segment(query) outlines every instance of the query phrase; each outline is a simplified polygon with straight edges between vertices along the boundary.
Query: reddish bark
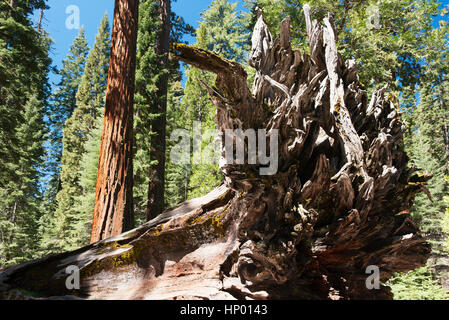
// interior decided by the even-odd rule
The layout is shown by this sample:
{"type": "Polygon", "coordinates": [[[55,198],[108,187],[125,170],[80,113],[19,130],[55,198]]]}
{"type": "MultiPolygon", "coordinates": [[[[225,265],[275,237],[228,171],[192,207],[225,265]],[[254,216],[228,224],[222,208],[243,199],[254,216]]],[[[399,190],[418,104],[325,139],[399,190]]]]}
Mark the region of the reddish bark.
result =
{"type": "MultiPolygon", "coordinates": [[[[51,256],[0,271],[0,299],[29,299],[24,290],[35,293],[41,299],[68,299],[76,297],[86,299],[308,299],[393,299],[390,287],[384,285],[372,290],[367,285],[369,266],[379,267],[379,282],[384,283],[396,272],[406,272],[426,264],[431,248],[408,213],[418,192],[424,191],[430,176],[418,173],[416,168],[409,168],[404,148],[402,121],[398,117],[395,101],[384,87],[374,92],[370,100],[359,80],[356,63],[345,59],[338,53],[335,29],[327,17],[322,23],[312,19],[309,6],[305,5],[304,10],[311,54],[292,49],[290,42],[288,18],[281,24],[281,38],[273,39],[261,13],[254,28],[250,64],[257,70],[252,91],[247,87],[247,73],[242,65],[224,59],[213,53],[183,44],[173,45],[174,56],[191,65],[217,74],[214,88],[205,86],[217,108],[216,119],[219,130],[256,128],[279,133],[279,170],[272,177],[258,174],[261,165],[226,163],[221,167],[226,183],[204,197],[185,202],[137,228],[116,237],[95,243],[75,251],[51,256]],[[67,278],[66,267],[76,265],[80,271],[80,290],[68,290],[65,284],[67,278]]],[[[221,151],[223,160],[227,151],[224,146],[221,151]]]]}
{"type": "Polygon", "coordinates": [[[91,243],[117,235],[132,228],[134,224],[133,203],[132,198],[133,176],[132,149],[133,139],[133,117],[134,89],[136,62],[137,29],[138,23],[138,0],[116,0],[115,4],[111,52],[106,98],[105,110],[96,191],[96,199],[92,226],[91,243]]]}

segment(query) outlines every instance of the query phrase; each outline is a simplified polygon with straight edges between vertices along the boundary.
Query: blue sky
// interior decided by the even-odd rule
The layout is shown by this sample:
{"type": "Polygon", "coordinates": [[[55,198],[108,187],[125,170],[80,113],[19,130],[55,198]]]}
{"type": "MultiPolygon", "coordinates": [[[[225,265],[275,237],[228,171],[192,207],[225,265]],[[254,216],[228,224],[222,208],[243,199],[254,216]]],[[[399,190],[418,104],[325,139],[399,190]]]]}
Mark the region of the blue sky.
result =
{"type": "MultiPolygon", "coordinates": [[[[114,0],[48,0],[50,8],[45,14],[44,27],[49,33],[54,42],[51,54],[53,60],[53,64],[59,68],[62,64],[62,60],[66,57],[69,48],[74,39],[77,35],[79,30],[75,29],[68,29],[66,26],[66,21],[69,15],[66,12],[66,8],[72,5],[79,7],[80,13],[80,24],[84,26],[87,40],[90,47],[92,47],[99,24],[104,13],[107,12],[112,26],[112,18],[114,6],[114,0]]],[[[173,11],[184,18],[186,22],[197,28],[200,20],[200,13],[207,9],[212,0],[178,0],[172,4],[173,11]]],[[[58,77],[54,74],[49,77],[53,83],[58,81],[58,77]]],[[[239,1],[239,9],[243,11],[242,0],[239,1]]],[[[449,0],[439,1],[445,5],[449,4],[449,0]]],[[[434,25],[437,25],[439,19],[437,18],[434,25]]],[[[187,38],[188,41],[194,41],[190,38],[187,38]]],[[[236,1],[230,0],[231,3],[236,1]]]]}
{"type": "MultiPolygon", "coordinates": [[[[112,18],[114,7],[114,0],[48,0],[50,8],[45,14],[44,27],[49,33],[54,42],[51,54],[53,60],[53,64],[58,67],[62,67],[62,60],[66,57],[68,50],[79,30],[75,29],[68,29],[66,26],[66,21],[70,14],[66,14],[66,8],[72,5],[78,6],[80,13],[80,24],[84,26],[87,40],[90,47],[92,47],[95,40],[95,36],[103,14],[107,11],[112,27],[112,18]]],[[[201,12],[208,8],[212,0],[178,0],[172,4],[172,10],[184,18],[186,22],[197,28],[201,12]]],[[[58,79],[57,75],[51,75],[50,80],[57,83],[58,79]]],[[[186,41],[194,41],[190,37],[186,41]]],[[[244,7],[240,4],[240,8],[244,7]]]]}

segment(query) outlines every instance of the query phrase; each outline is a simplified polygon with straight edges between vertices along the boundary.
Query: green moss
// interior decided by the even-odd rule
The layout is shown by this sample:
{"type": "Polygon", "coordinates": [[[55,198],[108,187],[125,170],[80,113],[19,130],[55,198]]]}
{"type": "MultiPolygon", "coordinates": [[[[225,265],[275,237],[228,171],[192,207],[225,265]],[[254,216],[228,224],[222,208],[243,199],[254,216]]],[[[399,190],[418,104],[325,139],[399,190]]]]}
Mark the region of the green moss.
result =
{"type": "Polygon", "coordinates": [[[164,225],[162,224],[161,224],[157,226],[154,233],[155,236],[159,236],[162,233],[164,225]]]}
{"type": "Polygon", "coordinates": [[[223,220],[228,212],[229,212],[229,206],[226,206],[226,207],[221,213],[213,215],[211,219],[211,224],[214,229],[214,232],[219,235],[222,236],[226,233],[226,230],[223,220]]]}
{"type": "Polygon", "coordinates": [[[129,265],[136,261],[137,256],[135,252],[134,248],[131,249],[118,256],[116,256],[112,257],[112,263],[114,267],[120,267],[124,266],[129,265]]]}
{"type": "Polygon", "coordinates": [[[109,243],[107,247],[101,249],[98,253],[106,252],[110,252],[125,248],[129,249],[121,254],[94,261],[88,266],[81,270],[83,277],[89,277],[104,270],[108,270],[125,266],[132,264],[136,261],[141,251],[140,247],[136,244],[137,245],[133,245],[127,244],[121,245],[117,242],[109,243]]]}
{"type": "Polygon", "coordinates": [[[200,216],[192,220],[187,223],[189,225],[195,225],[200,223],[203,222],[203,218],[204,217],[200,216]]]}

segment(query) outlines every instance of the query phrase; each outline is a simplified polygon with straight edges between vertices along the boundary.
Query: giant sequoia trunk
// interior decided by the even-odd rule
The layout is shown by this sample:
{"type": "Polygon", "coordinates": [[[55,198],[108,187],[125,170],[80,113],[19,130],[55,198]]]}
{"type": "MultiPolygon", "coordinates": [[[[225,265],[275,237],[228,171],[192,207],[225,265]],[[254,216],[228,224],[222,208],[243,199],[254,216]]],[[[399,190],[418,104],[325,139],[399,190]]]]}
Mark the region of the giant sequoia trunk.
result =
{"type": "Polygon", "coordinates": [[[104,118],[97,178],[95,207],[93,217],[91,243],[117,235],[134,227],[133,200],[132,192],[133,186],[133,168],[132,159],[134,84],[135,79],[138,13],[139,0],[115,0],[115,6],[112,35],[111,54],[108,77],[104,118]]]}
{"type": "Polygon", "coordinates": [[[309,8],[304,6],[311,51],[310,55],[292,49],[289,40],[289,20],[283,20],[281,38],[273,40],[261,14],[256,24],[252,41],[251,64],[257,71],[253,90],[247,89],[245,68],[236,63],[225,60],[212,53],[185,45],[175,45],[174,50],[180,59],[197,67],[217,74],[216,87],[207,88],[216,107],[218,129],[266,129],[270,136],[279,129],[279,171],[273,176],[259,176],[260,165],[227,163],[223,165],[225,184],[204,197],[186,202],[166,212],[137,229],[73,252],[61,254],[7,269],[0,276],[4,297],[22,297],[15,288],[31,290],[44,297],[70,295],[94,299],[236,299],[250,298],[259,299],[379,299],[392,297],[388,287],[382,286],[377,290],[367,290],[365,269],[370,265],[379,266],[381,282],[389,279],[393,273],[411,270],[426,263],[430,249],[407,213],[417,192],[422,191],[429,177],[407,168],[407,158],[403,150],[402,132],[400,116],[386,88],[374,92],[370,101],[359,82],[355,62],[343,60],[336,48],[335,32],[330,19],[324,19],[324,26],[310,19],[309,8]],[[81,290],[69,292],[65,287],[65,267],[75,265],[81,269],[81,290]]]}

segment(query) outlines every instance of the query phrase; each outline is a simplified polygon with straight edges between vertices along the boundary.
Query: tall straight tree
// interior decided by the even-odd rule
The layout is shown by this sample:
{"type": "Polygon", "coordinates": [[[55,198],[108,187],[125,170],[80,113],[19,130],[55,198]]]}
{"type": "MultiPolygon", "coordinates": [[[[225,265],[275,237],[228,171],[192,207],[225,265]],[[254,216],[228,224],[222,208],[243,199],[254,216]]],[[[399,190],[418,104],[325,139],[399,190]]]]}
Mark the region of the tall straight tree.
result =
{"type": "MultiPolygon", "coordinates": [[[[171,129],[185,127],[179,124],[186,118],[180,115],[180,119],[175,119],[176,115],[184,114],[181,110],[176,110],[184,107],[177,103],[182,93],[178,84],[181,80],[180,64],[177,60],[169,58],[167,70],[161,67],[159,57],[156,52],[156,48],[159,35],[159,27],[161,23],[159,16],[159,0],[141,0],[139,8],[139,29],[137,51],[135,98],[134,108],[135,112],[134,121],[134,147],[135,153],[133,158],[134,176],[133,200],[136,225],[145,222],[147,218],[146,214],[148,205],[148,189],[150,180],[154,178],[153,173],[158,171],[154,168],[156,164],[155,153],[160,149],[158,145],[152,146],[153,129],[152,124],[158,121],[160,114],[157,108],[157,101],[162,97],[158,96],[157,87],[160,77],[168,73],[167,116],[166,137],[170,136],[171,129]],[[173,86],[177,89],[170,90],[173,86]]],[[[166,160],[165,171],[165,189],[164,195],[166,207],[175,204],[184,199],[175,189],[185,185],[184,180],[179,184],[179,177],[175,174],[183,169],[166,160]]],[[[185,23],[184,19],[171,12],[171,28],[170,43],[180,43],[185,34],[194,35],[194,28],[185,23]]],[[[166,150],[166,156],[170,153],[167,141],[166,150]]],[[[182,172],[182,178],[186,173],[182,172]]],[[[182,196],[186,192],[182,191],[182,196]]]]}
{"type": "Polygon", "coordinates": [[[95,242],[121,233],[132,228],[134,223],[132,187],[133,189],[133,120],[134,88],[136,64],[136,53],[138,26],[138,12],[139,0],[116,0],[115,4],[112,34],[112,42],[106,96],[105,111],[101,141],[96,190],[96,198],[92,225],[91,242],[95,242]]]}
{"type": "MultiPolygon", "coordinates": [[[[218,157],[214,157],[215,163],[206,158],[212,156],[202,152],[216,137],[208,137],[204,134],[209,130],[217,130],[215,117],[216,107],[212,104],[205,88],[198,79],[212,87],[217,76],[189,65],[186,72],[187,79],[185,89],[185,95],[182,100],[186,110],[189,126],[192,131],[199,131],[198,127],[194,128],[194,121],[201,122],[201,129],[203,136],[201,143],[201,148],[196,147],[192,158],[192,172],[189,178],[188,197],[193,198],[205,195],[212,189],[220,185],[223,181],[223,176],[218,164],[218,157]],[[206,164],[204,160],[209,160],[206,164]]],[[[244,29],[242,17],[237,10],[237,2],[232,3],[228,0],[214,0],[205,11],[201,13],[201,22],[196,34],[197,42],[195,46],[200,49],[212,51],[232,61],[245,62],[244,44],[248,41],[249,35],[244,29]]]]}
{"type": "Polygon", "coordinates": [[[17,0],[12,2],[0,1],[0,170],[0,266],[19,263],[35,257],[38,247],[37,221],[41,217],[42,191],[40,180],[43,176],[44,144],[46,130],[44,120],[49,94],[48,75],[52,60],[48,57],[51,41],[46,33],[36,31],[32,22],[33,11],[47,8],[44,1],[36,1],[17,0]]]}
{"type": "Polygon", "coordinates": [[[133,201],[136,224],[143,224],[146,220],[146,213],[148,202],[148,188],[151,177],[151,169],[155,162],[153,159],[153,154],[151,146],[152,132],[151,127],[154,118],[160,116],[157,114],[153,114],[158,97],[156,96],[157,80],[165,70],[161,69],[159,64],[158,57],[155,50],[158,36],[159,25],[158,6],[158,0],[141,0],[139,8],[139,25],[137,49],[136,77],[134,109],[135,113],[134,118],[134,146],[135,151],[133,159],[134,174],[133,179],[133,201]]]}
{"type": "MultiPolygon", "coordinates": [[[[83,27],[82,27],[70,48],[67,57],[62,61],[63,68],[57,72],[61,77],[51,98],[52,102],[48,107],[48,125],[50,133],[48,144],[47,172],[49,179],[46,189],[45,196],[46,211],[50,218],[53,216],[57,206],[56,197],[62,186],[61,175],[61,160],[63,152],[63,131],[67,120],[72,116],[77,104],[76,98],[79,86],[81,82],[84,69],[89,50],[83,27]]],[[[54,229],[54,226],[46,225],[50,230],[54,229]]]]}
{"type": "MultiPolygon", "coordinates": [[[[70,117],[64,122],[60,180],[61,186],[56,198],[57,202],[56,210],[48,212],[53,221],[49,221],[46,231],[43,235],[42,244],[44,248],[68,250],[75,249],[90,242],[90,232],[95,194],[96,174],[99,156],[97,150],[96,155],[93,182],[85,183],[86,153],[90,153],[86,147],[87,141],[92,139],[92,133],[102,125],[109,59],[110,43],[110,31],[107,15],[104,15],[99,28],[94,45],[86,61],[84,71],[76,91],[76,104],[70,117]],[[89,195],[88,200],[85,195],[89,195]]],[[[96,142],[97,148],[101,144],[99,135],[96,142]]],[[[67,94],[60,91],[61,95],[67,94]]]]}
{"type": "MultiPolygon", "coordinates": [[[[153,135],[151,143],[154,153],[154,158],[157,162],[152,169],[152,179],[150,179],[148,191],[147,220],[150,220],[162,212],[164,206],[165,172],[166,130],[166,117],[167,103],[168,81],[168,73],[164,72],[159,78],[157,82],[157,93],[158,99],[155,107],[159,117],[153,121],[152,126],[153,135]]],[[[159,0],[159,7],[160,27],[156,47],[156,53],[160,60],[159,64],[163,69],[168,69],[168,57],[170,40],[171,20],[171,0],[159,0]]]]}

